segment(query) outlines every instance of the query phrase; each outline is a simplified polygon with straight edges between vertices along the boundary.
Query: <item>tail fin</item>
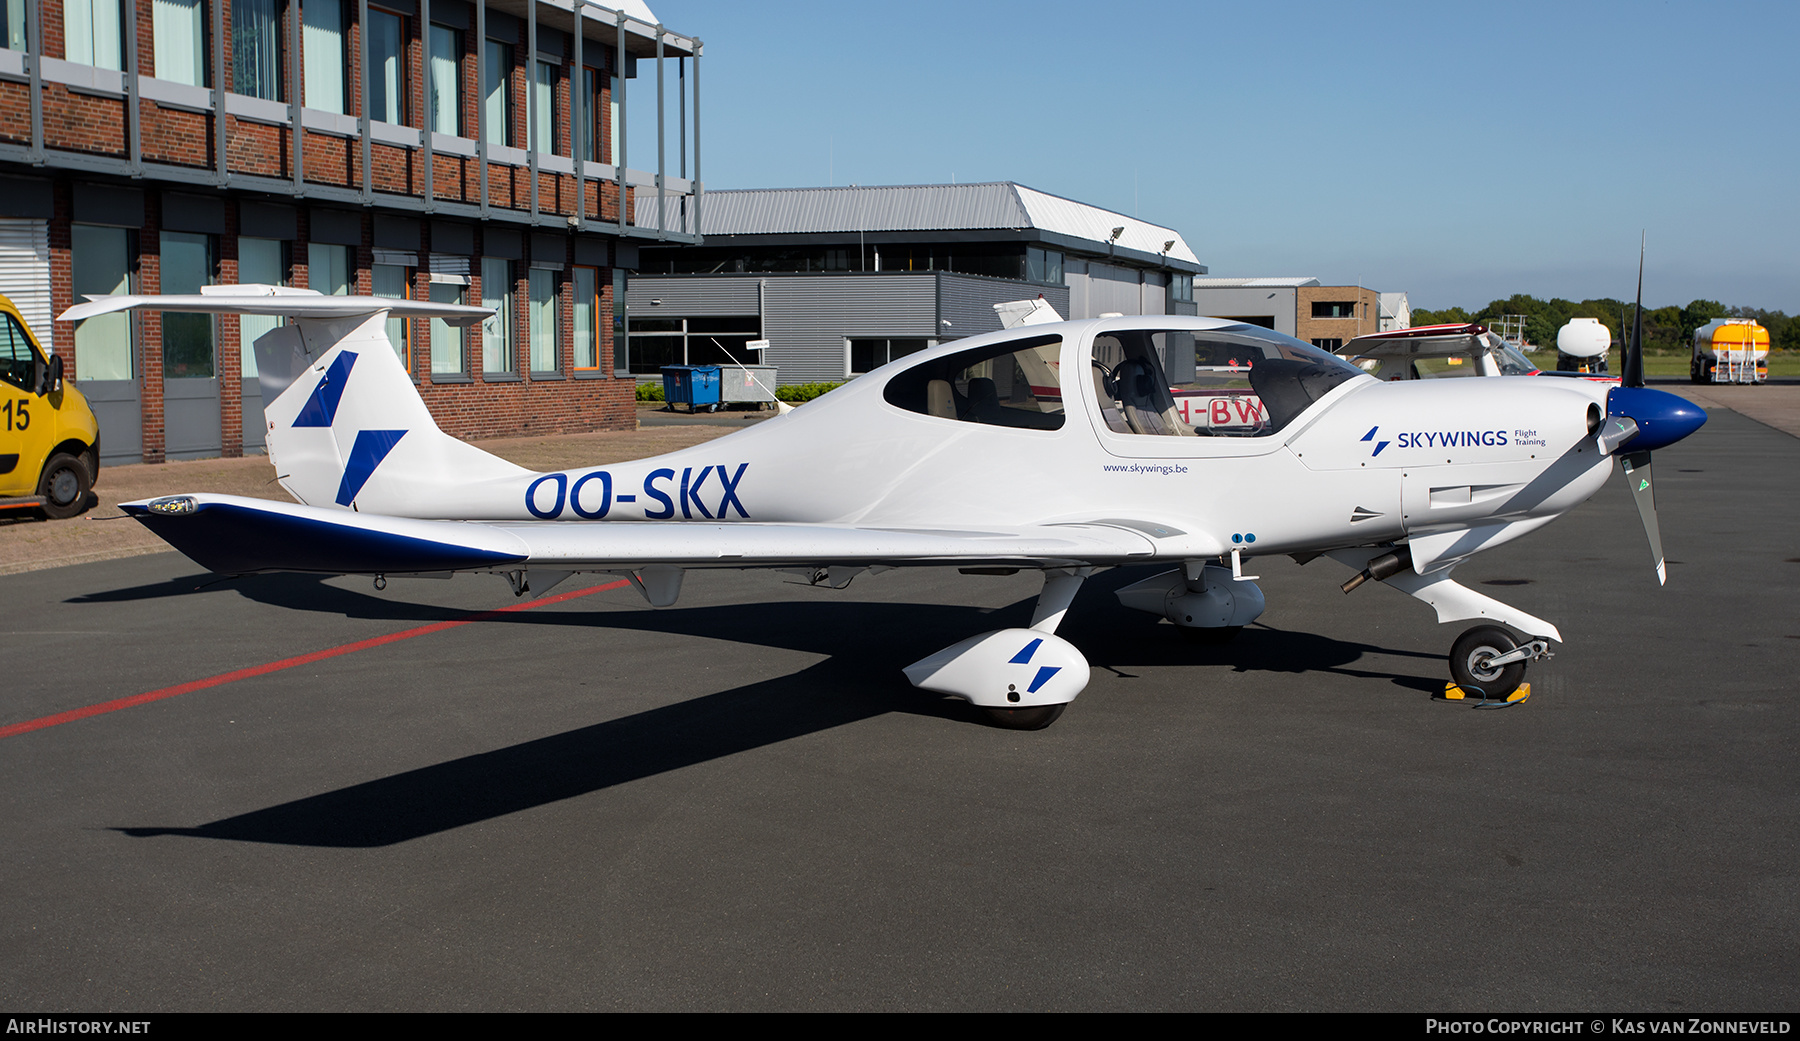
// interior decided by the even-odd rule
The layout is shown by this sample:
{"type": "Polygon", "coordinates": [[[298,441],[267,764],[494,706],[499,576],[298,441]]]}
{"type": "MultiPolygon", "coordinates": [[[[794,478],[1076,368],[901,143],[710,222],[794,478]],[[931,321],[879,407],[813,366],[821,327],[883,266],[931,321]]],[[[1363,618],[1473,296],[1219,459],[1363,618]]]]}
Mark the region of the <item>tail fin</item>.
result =
{"type": "Polygon", "coordinates": [[[494,316],[491,309],[455,304],[356,296],[328,296],[312,291],[260,285],[212,286],[195,295],[91,295],[59,316],[60,321],[78,322],[100,315],[128,311],[256,315],[293,319],[293,325],[276,328],[255,341],[267,423],[265,440],[282,485],[303,503],[426,518],[470,518],[520,502],[517,495],[497,498],[481,484],[530,476],[530,472],[446,435],[435,424],[384,333],[387,317],[438,318],[464,327],[494,316]]]}
{"type": "Polygon", "coordinates": [[[415,517],[446,516],[470,485],[529,474],[526,470],[447,435],[437,426],[385,334],[387,311],[372,314],[327,318],[302,318],[264,334],[255,344],[265,398],[266,444],[281,485],[301,503],[415,517]]]}

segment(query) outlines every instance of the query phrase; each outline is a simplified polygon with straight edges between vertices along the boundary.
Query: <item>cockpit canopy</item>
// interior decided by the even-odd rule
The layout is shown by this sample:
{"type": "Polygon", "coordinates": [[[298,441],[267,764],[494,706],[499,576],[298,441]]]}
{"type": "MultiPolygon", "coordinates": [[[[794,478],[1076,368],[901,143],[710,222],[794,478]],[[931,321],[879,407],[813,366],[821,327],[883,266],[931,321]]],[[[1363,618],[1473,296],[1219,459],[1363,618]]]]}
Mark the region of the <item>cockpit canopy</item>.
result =
{"type": "Polygon", "coordinates": [[[1098,402],[1107,428],[1115,433],[1160,436],[1265,436],[1278,432],[1338,384],[1362,374],[1357,368],[1301,341],[1264,328],[1239,324],[1211,330],[1153,329],[1107,331],[1095,335],[1090,363],[1098,402]]]}
{"type": "MultiPolygon", "coordinates": [[[[1339,383],[1363,375],[1355,366],[1293,338],[1259,327],[1236,324],[1214,329],[1172,328],[1103,329],[1093,339],[1088,367],[1104,426],[1118,434],[1161,436],[1265,436],[1277,432],[1339,383]]],[[[1047,332],[918,361],[889,379],[882,393],[893,406],[939,418],[1024,429],[1057,430],[1065,420],[1064,390],[1069,377],[1060,370],[1064,333],[1047,332]]]]}

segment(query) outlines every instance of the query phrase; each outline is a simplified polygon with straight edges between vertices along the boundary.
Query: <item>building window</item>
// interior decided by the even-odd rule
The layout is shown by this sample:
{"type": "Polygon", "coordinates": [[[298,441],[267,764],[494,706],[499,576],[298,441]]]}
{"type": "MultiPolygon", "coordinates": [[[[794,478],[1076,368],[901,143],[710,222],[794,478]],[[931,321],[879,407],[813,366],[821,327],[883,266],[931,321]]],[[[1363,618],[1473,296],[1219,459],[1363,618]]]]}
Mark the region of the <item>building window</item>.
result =
{"type": "Polygon", "coordinates": [[[683,319],[634,319],[630,322],[628,370],[633,374],[655,376],[663,366],[686,364],[686,325],[683,319]]]}
{"type": "MultiPolygon", "coordinates": [[[[429,319],[430,332],[431,372],[435,375],[464,373],[463,328],[452,326],[442,318],[429,319]]],[[[430,302],[437,304],[463,304],[465,288],[462,284],[441,281],[434,279],[430,285],[430,302]]]]}
{"type": "MultiPolygon", "coordinates": [[[[164,312],[161,316],[162,334],[163,374],[165,379],[210,378],[215,377],[214,354],[214,319],[212,315],[164,312]]],[[[213,279],[214,251],[211,235],[163,232],[160,237],[160,292],[169,295],[195,295],[213,279]]]]}
{"type": "Polygon", "coordinates": [[[369,55],[370,67],[369,90],[371,119],[397,125],[405,125],[405,101],[407,94],[404,20],[401,16],[370,8],[369,13],[369,55]]]}
{"type": "MultiPolygon", "coordinates": [[[[130,270],[133,251],[132,234],[128,229],[75,224],[71,229],[72,292],[77,301],[89,294],[113,295],[130,293],[130,270]]],[[[135,378],[131,314],[121,312],[88,318],[75,328],[76,374],[81,380],[129,380],[135,378]]]]}
{"type": "Polygon", "coordinates": [[[326,295],[349,295],[352,278],[349,247],[342,245],[311,243],[308,247],[308,284],[310,288],[326,295]]]}
{"type": "Polygon", "coordinates": [[[66,59],[73,63],[123,71],[122,22],[120,0],[65,0],[63,7],[66,59]]]}
{"type": "Polygon", "coordinates": [[[342,0],[305,0],[302,8],[304,85],[303,103],[306,107],[336,113],[345,113],[345,57],[346,51],[342,0]]]}
{"type": "Polygon", "coordinates": [[[4,24],[0,26],[0,35],[5,49],[17,51],[25,51],[29,49],[28,43],[26,9],[26,0],[6,0],[0,7],[0,16],[4,17],[4,24]]]}
{"type": "Polygon", "coordinates": [[[202,0],[152,0],[152,23],[154,46],[154,78],[196,86],[208,86],[205,38],[205,6],[202,0]]]}
{"type": "Polygon", "coordinates": [[[597,163],[605,161],[596,144],[604,136],[604,124],[601,118],[603,97],[599,90],[600,70],[587,66],[583,71],[583,120],[576,132],[583,138],[577,144],[583,159],[597,163]]]}
{"type": "Polygon", "coordinates": [[[883,338],[847,339],[849,347],[849,371],[853,376],[867,373],[891,361],[925,349],[930,344],[929,340],[916,338],[887,339],[883,338]]]}
{"type": "Polygon", "coordinates": [[[713,365],[734,366],[743,361],[754,363],[760,360],[746,347],[749,341],[762,338],[758,315],[676,318],[634,319],[630,322],[629,356],[625,367],[634,375],[654,375],[665,365],[713,365]]]}
{"type": "MultiPolygon", "coordinates": [[[[373,296],[391,299],[408,299],[413,269],[404,266],[380,264],[374,264],[371,268],[371,287],[373,296]]],[[[386,322],[386,335],[402,365],[410,371],[410,353],[408,349],[410,323],[404,319],[390,316],[386,322]]]]}
{"type": "Polygon", "coordinates": [[[1310,341],[1313,346],[1328,352],[1334,353],[1343,347],[1344,341],[1342,338],[1315,338],[1310,341]]]}
{"type": "Polygon", "coordinates": [[[612,322],[615,375],[625,375],[629,370],[629,358],[630,346],[626,304],[625,306],[627,277],[623,268],[613,268],[613,297],[612,322]]]}
{"type": "Polygon", "coordinates": [[[510,101],[511,49],[509,45],[492,39],[484,41],[483,72],[483,119],[487,144],[512,145],[510,129],[512,107],[510,101]]]}
{"type": "Polygon", "coordinates": [[[1189,303],[1193,302],[1193,276],[1189,274],[1175,274],[1170,277],[1169,296],[1172,301],[1189,303]]]}
{"type": "Polygon", "coordinates": [[[553,373],[558,371],[557,334],[559,323],[559,296],[557,292],[557,271],[535,267],[529,270],[529,299],[528,306],[531,370],[535,373],[553,373]]]}
{"type": "Polygon", "coordinates": [[[573,367],[578,370],[594,370],[600,368],[601,340],[599,324],[601,310],[599,298],[599,272],[597,268],[577,266],[573,270],[573,367]]]}
{"type": "Polygon", "coordinates": [[[231,7],[231,39],[233,58],[233,90],[237,94],[271,100],[281,100],[282,39],[281,18],[277,0],[233,0],[231,7]]]}
{"type": "Polygon", "coordinates": [[[428,101],[431,128],[434,132],[454,136],[463,136],[460,102],[462,88],[458,75],[459,40],[457,30],[434,24],[429,27],[430,47],[431,96],[428,101]]]}
{"type": "Polygon", "coordinates": [[[1026,280],[1062,285],[1064,278],[1064,256],[1061,252],[1033,247],[1028,247],[1026,251],[1026,280]]]}
{"type": "Polygon", "coordinates": [[[1312,318],[1354,318],[1356,305],[1355,301],[1313,301],[1312,306],[1312,318]]]}
{"type": "Polygon", "coordinates": [[[512,319],[513,284],[512,261],[503,258],[484,257],[481,262],[481,306],[494,309],[495,315],[482,321],[482,366],[485,374],[512,373],[515,365],[510,334],[512,319]]]}
{"type": "Polygon", "coordinates": [[[607,122],[600,135],[601,143],[605,148],[606,156],[601,161],[611,164],[620,164],[620,150],[625,144],[621,127],[621,117],[618,99],[622,96],[621,91],[621,81],[615,70],[609,75],[610,91],[607,122]]]}
{"type": "MultiPolygon", "coordinates": [[[[245,237],[238,238],[238,283],[245,284],[284,285],[284,260],[285,244],[282,240],[245,237]]],[[[254,340],[282,324],[278,317],[247,315],[239,316],[239,345],[242,378],[255,379],[259,373],[254,350],[254,340]]]]}
{"type": "Polygon", "coordinates": [[[560,154],[557,132],[560,122],[557,116],[557,106],[559,67],[553,63],[539,61],[532,86],[533,95],[529,149],[536,151],[560,154]]]}

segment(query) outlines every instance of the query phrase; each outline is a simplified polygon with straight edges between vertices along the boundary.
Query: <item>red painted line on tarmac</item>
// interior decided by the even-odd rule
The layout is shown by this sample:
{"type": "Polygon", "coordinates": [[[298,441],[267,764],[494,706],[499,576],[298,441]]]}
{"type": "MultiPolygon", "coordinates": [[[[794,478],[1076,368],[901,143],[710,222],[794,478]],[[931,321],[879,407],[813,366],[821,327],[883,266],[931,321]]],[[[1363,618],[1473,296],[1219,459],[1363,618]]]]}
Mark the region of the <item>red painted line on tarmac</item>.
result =
{"type": "Polygon", "coordinates": [[[356,652],[487,620],[506,614],[564,602],[629,585],[628,579],[614,582],[448,620],[250,667],[1,727],[0,739],[120,710],[356,652]]]}

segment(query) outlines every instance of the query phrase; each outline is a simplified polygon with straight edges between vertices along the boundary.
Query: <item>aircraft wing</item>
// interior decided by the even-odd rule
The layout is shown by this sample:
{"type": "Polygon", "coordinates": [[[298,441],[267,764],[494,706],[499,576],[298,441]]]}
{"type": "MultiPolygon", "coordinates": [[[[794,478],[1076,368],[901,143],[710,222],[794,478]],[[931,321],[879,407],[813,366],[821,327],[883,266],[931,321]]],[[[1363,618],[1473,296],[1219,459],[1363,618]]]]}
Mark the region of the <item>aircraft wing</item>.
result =
{"type": "Polygon", "coordinates": [[[216,494],[189,494],[125,503],[121,507],[191,559],[222,575],[277,571],[396,574],[511,570],[534,567],[554,571],[624,571],[659,565],[679,567],[884,566],[933,565],[1051,567],[1118,564],[1155,557],[1156,545],[1143,522],[1106,520],[965,530],[919,527],[861,527],[849,524],[642,522],[489,522],[411,519],[216,494]]]}

